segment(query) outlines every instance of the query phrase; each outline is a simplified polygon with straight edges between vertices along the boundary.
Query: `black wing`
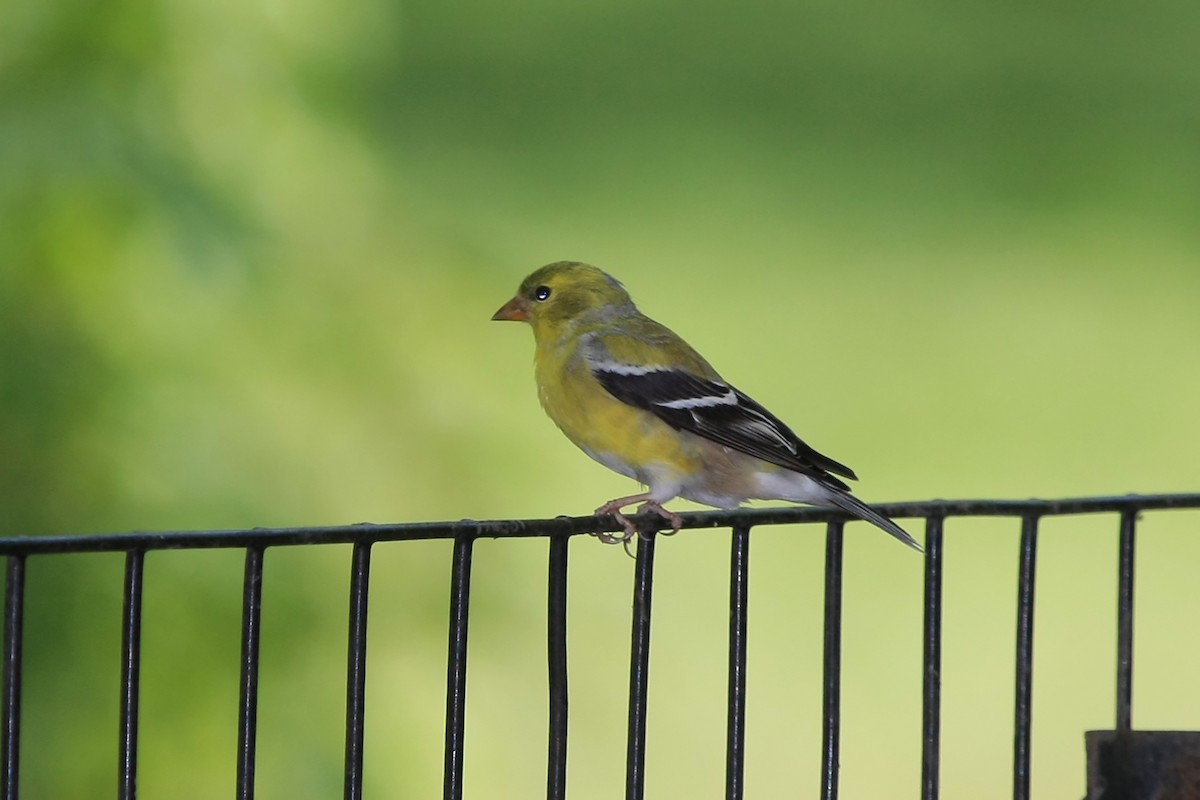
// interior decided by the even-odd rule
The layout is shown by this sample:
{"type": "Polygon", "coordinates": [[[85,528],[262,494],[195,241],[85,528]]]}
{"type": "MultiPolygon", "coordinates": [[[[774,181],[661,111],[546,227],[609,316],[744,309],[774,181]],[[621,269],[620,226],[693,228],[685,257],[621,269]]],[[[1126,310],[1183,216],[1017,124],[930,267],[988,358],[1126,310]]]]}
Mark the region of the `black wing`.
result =
{"type": "Polygon", "coordinates": [[[828,473],[834,473],[853,479],[857,478],[851,469],[821,454],[800,440],[789,427],[755,401],[737,389],[721,381],[702,378],[682,370],[663,368],[646,368],[605,361],[590,364],[593,374],[606,390],[622,402],[651,412],[675,429],[684,430],[760,459],[818,478],[840,489],[848,489],[846,484],[828,473]]]}

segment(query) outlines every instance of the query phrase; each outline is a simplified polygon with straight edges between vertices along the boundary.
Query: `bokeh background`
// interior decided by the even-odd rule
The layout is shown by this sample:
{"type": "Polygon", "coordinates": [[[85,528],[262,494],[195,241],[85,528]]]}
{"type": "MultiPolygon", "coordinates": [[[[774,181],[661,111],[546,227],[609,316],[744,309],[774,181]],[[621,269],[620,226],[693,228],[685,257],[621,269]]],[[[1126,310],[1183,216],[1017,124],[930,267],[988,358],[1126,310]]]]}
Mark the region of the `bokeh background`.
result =
{"type": "MultiPolygon", "coordinates": [[[[821,2],[609,3],[269,0],[9,0],[0,12],[0,525],[3,535],[580,515],[632,486],[577,453],[541,414],[532,387],[529,331],[487,321],[527,272],[554,259],[585,259],[618,275],[647,312],[684,334],[729,378],[783,416],[813,445],[859,470],[866,500],[1194,491],[1200,484],[1200,63],[1195,54],[1200,8],[1193,2],[1054,4],[821,2]]],[[[241,554],[155,553],[147,559],[140,796],[178,800],[224,796],[234,783],[241,554]]],[[[115,784],[121,558],[35,558],[30,564],[21,784],[28,798],[105,797],[115,784]]],[[[341,795],[348,547],[267,551],[258,796],[319,799],[341,795]]],[[[1047,520],[1038,581],[1033,786],[1039,799],[1084,794],[1083,730],[1113,725],[1116,519],[1047,520]]],[[[848,527],[842,797],[912,797],[919,777],[920,558],[862,523],[848,527]]],[[[544,542],[479,542],[475,554],[466,772],[470,798],[532,798],[544,792],[544,542]]],[[[947,535],[943,797],[979,800],[1009,796],[1017,526],[1008,521],[955,522],[947,535]]],[[[368,797],[439,797],[449,545],[379,545],[373,564],[366,771],[368,797]]],[[[697,531],[661,542],[655,607],[648,797],[717,797],[722,784],[728,536],[697,531]]],[[[815,793],[819,769],[821,528],[762,528],[754,534],[747,796],[815,793]]],[[[621,796],[632,561],[586,538],[571,545],[571,797],[621,796]]],[[[1148,518],[1139,555],[1134,724],[1146,728],[1200,728],[1197,514],[1173,511],[1148,518]]]]}

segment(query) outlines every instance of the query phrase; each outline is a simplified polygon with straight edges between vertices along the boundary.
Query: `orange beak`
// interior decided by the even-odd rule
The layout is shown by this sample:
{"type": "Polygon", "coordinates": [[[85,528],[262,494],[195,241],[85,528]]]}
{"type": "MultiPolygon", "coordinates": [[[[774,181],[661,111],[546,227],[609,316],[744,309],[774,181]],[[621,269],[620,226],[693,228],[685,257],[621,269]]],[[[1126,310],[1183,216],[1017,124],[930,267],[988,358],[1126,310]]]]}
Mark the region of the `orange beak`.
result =
{"type": "Polygon", "coordinates": [[[523,298],[519,296],[515,296],[503,306],[492,316],[491,320],[502,321],[530,321],[528,302],[523,298]]]}

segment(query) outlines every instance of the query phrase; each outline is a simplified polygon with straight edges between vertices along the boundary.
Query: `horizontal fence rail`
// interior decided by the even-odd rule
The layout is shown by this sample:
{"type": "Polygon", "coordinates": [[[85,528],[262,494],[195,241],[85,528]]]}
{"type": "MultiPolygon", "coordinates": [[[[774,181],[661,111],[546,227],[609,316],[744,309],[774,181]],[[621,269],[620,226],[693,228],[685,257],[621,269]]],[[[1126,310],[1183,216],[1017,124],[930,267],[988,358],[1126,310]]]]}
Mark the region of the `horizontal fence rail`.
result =
{"type": "MultiPolygon", "coordinates": [[[[118,798],[136,797],[142,598],[146,551],[237,547],[245,552],[237,757],[236,796],[241,800],[254,798],[263,561],[269,547],[352,543],[347,672],[344,797],[362,798],[369,581],[372,544],[433,539],[453,540],[448,640],[443,797],[462,799],[472,547],[478,538],[546,537],[548,541],[547,619],[549,712],[546,796],[551,800],[565,799],[568,742],[567,613],[568,546],[571,535],[622,532],[613,518],[589,516],[542,520],[472,521],[326,527],[0,538],[0,554],[7,559],[5,602],[0,783],[0,800],[15,800],[19,795],[23,626],[27,559],[66,553],[125,552],[120,683],[118,798]]],[[[1030,792],[1034,599],[1039,521],[1044,517],[1085,514],[1116,514],[1119,534],[1115,728],[1122,732],[1131,729],[1133,647],[1134,562],[1139,514],[1147,511],[1200,508],[1200,493],[1040,500],[969,500],[879,504],[876,508],[892,517],[925,519],[924,625],[921,799],[935,800],[939,789],[943,561],[946,519],[961,517],[1010,517],[1020,520],[1015,649],[1016,668],[1012,794],[1015,800],[1027,800],[1030,792]]],[[[726,528],[731,532],[728,692],[725,798],[741,800],[744,790],[748,596],[751,530],[758,526],[801,523],[826,523],[823,704],[820,798],[838,798],[841,673],[843,524],[848,517],[829,508],[787,508],[682,513],[683,529],[726,528]]],[[[633,600],[626,775],[626,800],[644,798],[655,530],[662,518],[649,515],[630,518],[646,533],[637,540],[633,600]]]]}

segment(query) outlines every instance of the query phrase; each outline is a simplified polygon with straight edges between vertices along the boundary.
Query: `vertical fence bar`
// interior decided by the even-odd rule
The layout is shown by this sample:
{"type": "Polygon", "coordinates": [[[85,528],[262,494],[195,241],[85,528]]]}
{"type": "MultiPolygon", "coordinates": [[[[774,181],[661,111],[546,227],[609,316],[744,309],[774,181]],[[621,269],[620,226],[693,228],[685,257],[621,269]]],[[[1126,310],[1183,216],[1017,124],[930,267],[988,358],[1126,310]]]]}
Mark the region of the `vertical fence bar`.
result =
{"type": "Polygon", "coordinates": [[[936,800],[939,794],[940,754],[940,690],[941,684],[943,535],[944,519],[937,515],[926,520],[924,594],[924,621],[922,753],[921,800],[936,800]]]}
{"type": "Polygon", "coordinates": [[[239,732],[237,763],[237,786],[236,795],[239,800],[251,800],[254,796],[254,781],[256,758],[256,736],[259,660],[259,650],[261,631],[261,609],[264,548],[258,545],[250,545],[246,550],[244,582],[243,617],[240,680],[239,732]]]}
{"type": "Polygon", "coordinates": [[[1034,599],[1037,539],[1039,518],[1035,515],[1023,516],[1019,558],[1015,710],[1013,800],[1028,800],[1030,791],[1033,630],[1034,626],[1034,599]]]}
{"type": "Polygon", "coordinates": [[[1116,728],[1119,732],[1131,730],[1133,647],[1134,566],[1137,510],[1122,511],[1119,539],[1119,564],[1117,658],[1117,695],[1116,728]]]}
{"type": "Polygon", "coordinates": [[[469,601],[471,568],[474,538],[464,533],[455,539],[452,566],[450,609],[450,626],[447,674],[444,791],[444,800],[461,800],[463,791],[463,770],[469,601]]]}
{"type": "Polygon", "coordinates": [[[822,743],[821,800],[836,800],[838,793],[840,722],[840,691],[842,600],[843,521],[831,521],[827,526],[825,578],[824,661],[823,692],[823,738],[822,743]]]}
{"type": "Polygon", "coordinates": [[[23,639],[24,595],[26,556],[20,555],[8,555],[5,607],[3,685],[3,723],[2,760],[2,791],[4,800],[17,800],[19,793],[18,773],[19,769],[21,675],[23,639]]]}
{"type": "Polygon", "coordinates": [[[547,800],[565,800],[568,722],[567,625],[567,576],[569,535],[555,534],[550,537],[548,564],[548,639],[547,644],[549,700],[547,784],[547,800]]]}
{"type": "Polygon", "coordinates": [[[359,540],[353,545],[350,586],[348,635],[347,690],[344,797],[348,800],[361,800],[363,792],[363,752],[365,717],[365,699],[367,656],[367,628],[370,562],[372,542],[359,540]]]}
{"type": "Polygon", "coordinates": [[[726,800],[742,800],[744,791],[745,731],[746,696],[748,578],[750,535],[750,526],[741,525],[733,528],[731,540],[729,662],[729,672],[726,777],[726,800]]]}
{"type": "Polygon", "coordinates": [[[119,752],[119,778],[118,797],[122,800],[133,800],[136,796],[138,724],[139,715],[140,659],[143,584],[144,551],[139,549],[127,551],[125,562],[122,631],[121,697],[120,706],[119,752]]]}
{"type": "Polygon", "coordinates": [[[636,559],[631,634],[631,660],[627,757],[626,800],[643,800],[645,787],[645,750],[649,663],[652,586],[656,534],[650,533],[638,537],[636,559]]]}

